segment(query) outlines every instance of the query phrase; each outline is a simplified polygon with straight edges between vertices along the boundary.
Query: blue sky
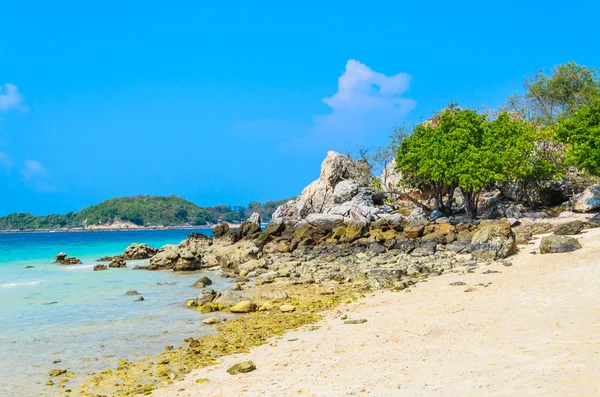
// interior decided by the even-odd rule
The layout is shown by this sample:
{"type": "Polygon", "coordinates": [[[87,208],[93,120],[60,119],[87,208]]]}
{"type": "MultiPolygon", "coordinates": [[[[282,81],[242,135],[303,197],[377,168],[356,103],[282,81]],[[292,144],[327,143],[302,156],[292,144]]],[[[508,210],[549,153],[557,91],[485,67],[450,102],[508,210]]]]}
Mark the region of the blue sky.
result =
{"type": "Polygon", "coordinates": [[[161,195],[176,194],[202,205],[237,204],[294,196],[318,175],[320,163],[328,150],[347,152],[360,145],[370,147],[385,144],[395,123],[422,121],[452,100],[464,106],[499,106],[507,95],[520,89],[523,78],[537,70],[572,60],[590,66],[600,66],[600,46],[596,26],[600,6],[584,1],[571,8],[563,2],[502,2],[487,6],[477,2],[300,2],[296,7],[287,2],[190,2],[108,1],[98,2],[2,1],[0,12],[0,214],[23,211],[38,214],[76,210],[110,197],[143,194],[161,195]]]}

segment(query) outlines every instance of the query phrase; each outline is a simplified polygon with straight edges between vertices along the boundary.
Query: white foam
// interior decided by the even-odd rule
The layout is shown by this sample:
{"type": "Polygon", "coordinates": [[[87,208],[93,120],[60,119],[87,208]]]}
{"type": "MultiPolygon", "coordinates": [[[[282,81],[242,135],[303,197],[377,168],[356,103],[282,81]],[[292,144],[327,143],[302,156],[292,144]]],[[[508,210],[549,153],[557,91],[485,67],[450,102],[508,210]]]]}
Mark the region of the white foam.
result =
{"type": "Polygon", "coordinates": [[[14,283],[9,283],[1,284],[0,287],[7,288],[11,288],[23,286],[29,286],[38,285],[42,282],[40,281],[30,281],[32,282],[14,283]]]}

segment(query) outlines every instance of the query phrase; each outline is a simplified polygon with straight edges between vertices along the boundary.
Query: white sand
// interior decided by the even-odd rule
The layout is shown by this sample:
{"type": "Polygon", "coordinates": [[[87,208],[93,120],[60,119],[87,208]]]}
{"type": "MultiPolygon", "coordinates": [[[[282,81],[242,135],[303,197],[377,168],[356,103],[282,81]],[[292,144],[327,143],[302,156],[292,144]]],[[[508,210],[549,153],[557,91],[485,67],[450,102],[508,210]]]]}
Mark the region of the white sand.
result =
{"type": "Polygon", "coordinates": [[[521,252],[512,258],[513,267],[496,265],[479,268],[472,274],[446,274],[412,288],[411,292],[379,293],[340,309],[352,319],[366,318],[369,322],[359,325],[346,325],[332,314],[314,332],[304,329],[288,333],[273,347],[266,345],[256,348],[250,354],[225,357],[221,364],[195,371],[184,380],[152,394],[158,396],[446,396],[600,396],[600,229],[594,229],[580,236],[584,249],[568,254],[530,255],[533,245],[522,247],[521,252]],[[227,367],[244,360],[253,360],[259,369],[250,373],[233,376],[226,373],[227,367]],[[455,281],[465,281],[466,286],[448,286],[455,281]],[[208,378],[210,382],[195,384],[197,378],[208,378]],[[481,274],[485,270],[499,270],[498,274],[481,274]],[[464,292],[468,287],[475,287],[476,291],[464,292]],[[491,283],[485,288],[480,283],[491,283]]]}

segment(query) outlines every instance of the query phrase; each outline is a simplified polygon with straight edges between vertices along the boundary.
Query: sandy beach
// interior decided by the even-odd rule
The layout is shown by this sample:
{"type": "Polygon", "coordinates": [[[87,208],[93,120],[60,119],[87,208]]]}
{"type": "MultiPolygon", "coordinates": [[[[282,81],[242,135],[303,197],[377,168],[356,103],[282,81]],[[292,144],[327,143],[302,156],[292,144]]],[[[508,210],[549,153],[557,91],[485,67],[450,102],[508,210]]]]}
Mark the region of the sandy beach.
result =
{"type": "Polygon", "coordinates": [[[432,278],[401,292],[377,292],[349,305],[341,306],[314,327],[310,326],[287,334],[246,354],[226,357],[217,365],[194,371],[182,381],[155,391],[151,395],[161,397],[214,396],[505,396],[600,396],[600,266],[600,229],[589,229],[579,236],[583,249],[568,254],[531,255],[542,237],[537,235],[531,245],[520,246],[520,253],[509,258],[512,266],[497,264],[476,268],[472,273],[459,268],[455,272],[432,278]],[[232,364],[252,359],[258,369],[252,372],[233,376],[225,372],[232,364]],[[350,325],[339,319],[343,313],[350,319],[367,319],[364,324],[350,325]],[[197,379],[209,379],[201,384],[197,379]]]}

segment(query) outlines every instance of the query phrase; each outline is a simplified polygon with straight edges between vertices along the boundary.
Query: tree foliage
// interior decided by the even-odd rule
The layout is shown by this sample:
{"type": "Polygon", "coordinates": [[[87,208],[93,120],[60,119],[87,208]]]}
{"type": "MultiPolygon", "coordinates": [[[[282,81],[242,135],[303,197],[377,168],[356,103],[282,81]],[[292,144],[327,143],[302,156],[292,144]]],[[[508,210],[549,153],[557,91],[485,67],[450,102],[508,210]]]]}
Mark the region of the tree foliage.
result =
{"type": "Polygon", "coordinates": [[[577,110],[572,117],[561,120],[558,127],[558,136],[560,140],[566,144],[566,162],[595,175],[600,175],[600,101],[590,106],[584,106],[577,110]]]}

